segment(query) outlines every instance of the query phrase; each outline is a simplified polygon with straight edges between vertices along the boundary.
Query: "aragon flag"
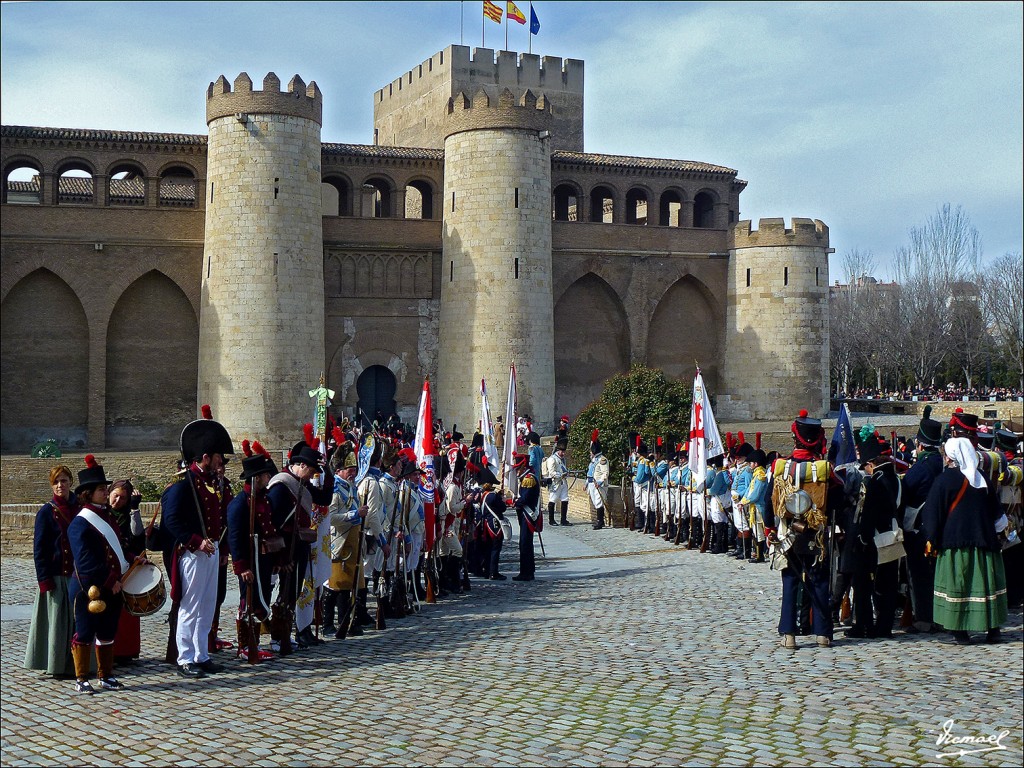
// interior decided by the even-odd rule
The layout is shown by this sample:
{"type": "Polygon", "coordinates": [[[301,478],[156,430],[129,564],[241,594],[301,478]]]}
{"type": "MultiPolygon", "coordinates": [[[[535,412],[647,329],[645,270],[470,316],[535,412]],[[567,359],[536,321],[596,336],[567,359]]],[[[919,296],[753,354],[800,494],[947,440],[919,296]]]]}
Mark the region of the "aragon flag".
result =
{"type": "Polygon", "coordinates": [[[428,377],[424,382],[414,441],[414,448],[419,468],[423,471],[420,476],[420,488],[424,509],[424,518],[425,532],[424,551],[429,552],[433,546],[437,532],[435,508],[435,494],[436,484],[433,461],[435,452],[431,395],[428,377]]]}
{"type": "Polygon", "coordinates": [[[483,14],[492,21],[500,24],[503,16],[503,11],[499,6],[490,0],[484,0],[483,5],[483,14]]]}
{"type": "Polygon", "coordinates": [[[512,0],[507,0],[507,13],[508,19],[522,25],[526,25],[526,18],[519,8],[515,4],[512,0]]]}

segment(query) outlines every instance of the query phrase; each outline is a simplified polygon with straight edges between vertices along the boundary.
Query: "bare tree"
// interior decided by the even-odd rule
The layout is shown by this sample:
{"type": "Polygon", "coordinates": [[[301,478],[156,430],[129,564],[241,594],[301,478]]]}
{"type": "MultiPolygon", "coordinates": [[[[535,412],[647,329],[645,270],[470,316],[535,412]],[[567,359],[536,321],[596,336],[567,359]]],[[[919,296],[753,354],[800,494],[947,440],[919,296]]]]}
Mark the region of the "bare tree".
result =
{"type": "Polygon", "coordinates": [[[875,260],[871,253],[854,249],[843,256],[844,285],[832,291],[830,297],[830,362],[837,392],[850,392],[849,377],[852,369],[862,358],[865,339],[866,292],[870,277],[875,267],[875,260]]]}
{"type": "Polygon", "coordinates": [[[979,278],[980,297],[986,320],[990,323],[1001,351],[1017,368],[1020,388],[1024,391],[1024,264],[1020,253],[1007,253],[995,260],[979,278]]]}
{"type": "Polygon", "coordinates": [[[948,335],[950,354],[963,373],[965,385],[968,390],[972,387],[973,374],[979,361],[984,360],[990,351],[990,336],[980,303],[978,285],[976,281],[968,284],[964,284],[951,300],[950,322],[948,335]]]}
{"type": "Polygon", "coordinates": [[[905,331],[903,353],[919,388],[934,383],[934,376],[950,350],[948,337],[954,305],[950,299],[957,284],[965,283],[976,273],[982,250],[980,235],[960,206],[954,210],[947,203],[921,227],[913,227],[909,233],[910,245],[898,248],[895,253],[894,264],[895,279],[900,285],[900,327],[905,331]]]}

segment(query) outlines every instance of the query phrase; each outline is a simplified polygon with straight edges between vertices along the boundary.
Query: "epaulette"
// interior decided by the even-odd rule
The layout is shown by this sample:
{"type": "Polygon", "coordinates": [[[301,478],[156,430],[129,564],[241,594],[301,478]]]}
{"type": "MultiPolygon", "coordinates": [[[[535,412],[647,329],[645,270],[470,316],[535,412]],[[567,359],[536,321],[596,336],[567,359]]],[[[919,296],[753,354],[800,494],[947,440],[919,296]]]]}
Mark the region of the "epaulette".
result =
{"type": "Polygon", "coordinates": [[[520,483],[521,487],[529,489],[530,488],[536,487],[536,482],[535,478],[531,477],[524,477],[520,483]]]}

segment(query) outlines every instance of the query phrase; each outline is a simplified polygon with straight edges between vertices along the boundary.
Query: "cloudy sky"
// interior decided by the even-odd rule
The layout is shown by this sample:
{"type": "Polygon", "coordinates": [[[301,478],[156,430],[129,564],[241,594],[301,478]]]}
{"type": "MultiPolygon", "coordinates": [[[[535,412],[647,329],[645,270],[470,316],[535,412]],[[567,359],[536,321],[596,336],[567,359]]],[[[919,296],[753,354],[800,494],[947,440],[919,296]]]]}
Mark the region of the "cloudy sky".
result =
{"type": "MultiPolygon", "coordinates": [[[[831,228],[835,277],[841,255],[854,249],[872,252],[883,269],[912,226],[920,226],[944,204],[962,205],[983,238],[986,259],[1022,250],[1022,85],[1024,24],[1021,3],[861,3],[540,2],[534,5],[542,26],[532,52],[586,61],[586,151],[704,161],[734,167],[750,184],[741,197],[742,218],[805,216],[824,220],[831,228]]],[[[66,3],[5,1],[0,8],[0,114],[3,124],[204,133],[204,91],[210,80],[247,71],[256,82],[270,69],[286,81],[293,73],[318,82],[325,96],[324,141],[372,142],[372,92],[449,44],[481,45],[481,26],[486,26],[486,47],[504,48],[504,28],[482,20],[480,1],[455,2],[66,3]]],[[[527,51],[526,28],[510,25],[509,49],[527,51]]]]}

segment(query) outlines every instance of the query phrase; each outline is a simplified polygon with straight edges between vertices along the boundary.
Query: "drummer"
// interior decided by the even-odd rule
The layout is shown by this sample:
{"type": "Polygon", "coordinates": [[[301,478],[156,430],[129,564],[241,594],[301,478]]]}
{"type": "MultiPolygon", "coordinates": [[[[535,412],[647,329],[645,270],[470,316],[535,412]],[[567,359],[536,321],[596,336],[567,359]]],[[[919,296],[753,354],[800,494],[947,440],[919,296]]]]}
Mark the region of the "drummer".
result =
{"type": "Polygon", "coordinates": [[[68,526],[68,538],[74,562],[74,572],[69,589],[75,615],[75,633],[72,639],[72,653],[76,678],[76,692],[91,695],[96,692],[90,683],[90,654],[95,643],[99,684],[102,690],[121,690],[124,686],[113,675],[114,639],[117,633],[123,602],[121,578],[129,567],[121,542],[121,532],[108,505],[108,485],[103,468],[91,454],[85,457],[86,468],[78,473],[78,485],[75,492],[82,506],[80,512],[68,526]]]}
{"type": "MultiPolygon", "coordinates": [[[[140,510],[142,495],[128,479],[115,481],[109,488],[109,503],[113,518],[118,527],[123,552],[145,552],[145,535],[140,510]]],[[[139,617],[124,611],[119,622],[114,644],[114,661],[117,666],[132,665],[141,653],[141,630],[139,617]]]]}

